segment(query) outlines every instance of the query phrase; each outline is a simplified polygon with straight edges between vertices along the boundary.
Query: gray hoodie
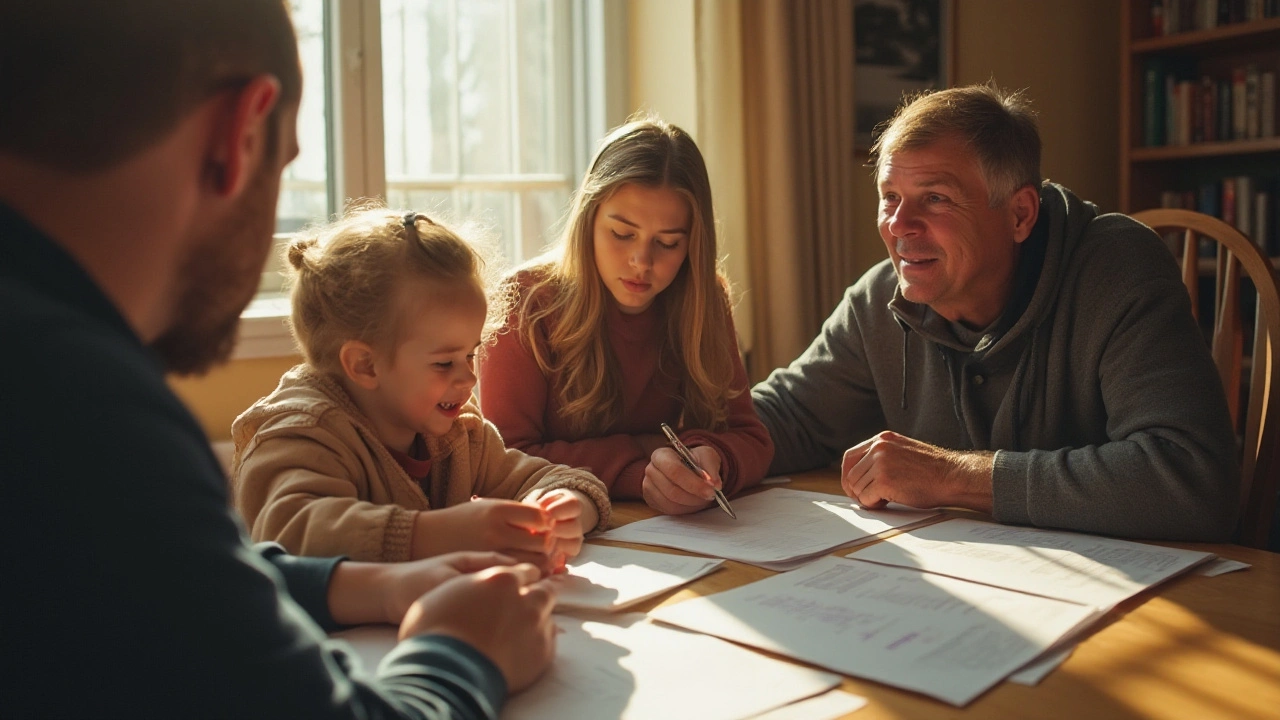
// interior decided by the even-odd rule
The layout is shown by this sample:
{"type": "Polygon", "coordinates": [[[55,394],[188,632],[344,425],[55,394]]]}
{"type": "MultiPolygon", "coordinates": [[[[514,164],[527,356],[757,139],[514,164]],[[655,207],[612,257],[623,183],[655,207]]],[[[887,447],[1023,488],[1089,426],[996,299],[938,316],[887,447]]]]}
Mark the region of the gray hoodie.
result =
{"type": "Polygon", "coordinates": [[[1042,186],[1040,218],[1023,247],[1010,306],[992,326],[975,332],[901,296],[891,261],[880,262],[851,287],[809,348],[787,368],[778,369],[752,390],[755,406],[777,445],[771,473],[793,472],[831,465],[850,447],[884,429],[949,449],[996,450],[993,480],[995,518],[1000,521],[1136,538],[1205,541],[1228,541],[1234,528],[1239,479],[1238,453],[1220,381],[1171,255],[1153,231],[1123,215],[1104,215],[1060,185],[1047,182],[1042,186]]]}

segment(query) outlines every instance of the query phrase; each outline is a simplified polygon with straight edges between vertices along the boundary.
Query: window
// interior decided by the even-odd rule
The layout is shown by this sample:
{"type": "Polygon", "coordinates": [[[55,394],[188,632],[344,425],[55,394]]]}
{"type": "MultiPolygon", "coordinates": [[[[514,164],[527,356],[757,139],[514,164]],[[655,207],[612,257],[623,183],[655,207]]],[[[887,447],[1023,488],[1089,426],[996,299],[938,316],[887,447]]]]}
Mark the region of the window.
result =
{"type": "Polygon", "coordinates": [[[276,232],[282,234],[294,232],[309,222],[326,218],[334,211],[332,173],[327,130],[330,124],[326,101],[330,94],[328,65],[325,60],[330,51],[326,27],[328,17],[327,4],[313,0],[291,0],[292,15],[299,44],[299,53],[304,74],[303,92],[297,120],[300,153],[283,173],[277,212],[276,232]]]}
{"type": "Polygon", "coordinates": [[[381,0],[381,21],[386,189],[389,204],[429,212],[442,210],[452,218],[478,218],[493,228],[509,260],[518,261],[536,254],[550,237],[550,230],[567,206],[574,178],[570,140],[574,114],[569,93],[571,37],[570,6],[561,0],[381,0]]]}
{"type": "MultiPolygon", "coordinates": [[[[553,239],[573,189],[599,137],[625,114],[623,46],[625,6],[608,0],[291,0],[305,82],[298,120],[299,156],[284,172],[277,214],[277,240],[282,246],[298,228],[332,218],[349,198],[385,197],[390,205],[485,224],[512,265],[535,255],[553,239]]],[[[274,252],[265,269],[258,299],[244,314],[237,358],[292,354],[294,348],[281,318],[286,315],[279,252],[274,252]]]]}

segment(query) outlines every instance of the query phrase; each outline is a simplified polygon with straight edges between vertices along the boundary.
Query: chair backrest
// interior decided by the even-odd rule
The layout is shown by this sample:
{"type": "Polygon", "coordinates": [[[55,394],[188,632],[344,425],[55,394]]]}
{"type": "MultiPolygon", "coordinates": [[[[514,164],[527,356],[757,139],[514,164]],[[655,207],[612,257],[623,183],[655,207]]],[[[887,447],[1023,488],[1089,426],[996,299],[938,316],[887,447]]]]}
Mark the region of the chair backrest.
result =
{"type": "Polygon", "coordinates": [[[1274,354],[1280,341],[1280,294],[1275,267],[1262,251],[1242,233],[1217,218],[1185,209],[1157,209],[1134,213],[1131,217],[1159,232],[1182,231],[1182,279],[1192,299],[1192,310],[1198,314],[1200,285],[1199,238],[1209,239],[1216,243],[1216,253],[1211,352],[1222,380],[1236,431],[1242,438],[1242,479],[1237,543],[1257,547],[1266,547],[1276,506],[1280,456],[1280,399],[1273,397],[1280,386],[1280,363],[1274,354]],[[1242,380],[1245,334],[1240,310],[1242,269],[1256,289],[1256,312],[1253,332],[1250,381],[1242,407],[1242,380]]]}

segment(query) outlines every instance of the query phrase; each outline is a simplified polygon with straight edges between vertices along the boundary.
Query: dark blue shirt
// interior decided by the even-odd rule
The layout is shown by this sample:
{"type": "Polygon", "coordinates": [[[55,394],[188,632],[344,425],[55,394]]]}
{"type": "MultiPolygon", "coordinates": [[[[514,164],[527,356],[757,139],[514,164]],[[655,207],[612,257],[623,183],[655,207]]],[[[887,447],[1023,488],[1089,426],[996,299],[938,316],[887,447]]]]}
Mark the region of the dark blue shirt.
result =
{"type": "Polygon", "coordinates": [[[417,637],[399,645],[376,672],[343,651],[343,643],[327,639],[321,625],[332,626],[325,593],[335,561],[289,557],[277,547],[249,547],[238,519],[229,510],[227,482],[199,425],[166,384],[158,358],[143,345],[113,305],[72,257],[13,211],[0,204],[0,557],[0,717],[437,718],[495,718],[507,691],[499,669],[468,645],[446,636],[417,637]]]}

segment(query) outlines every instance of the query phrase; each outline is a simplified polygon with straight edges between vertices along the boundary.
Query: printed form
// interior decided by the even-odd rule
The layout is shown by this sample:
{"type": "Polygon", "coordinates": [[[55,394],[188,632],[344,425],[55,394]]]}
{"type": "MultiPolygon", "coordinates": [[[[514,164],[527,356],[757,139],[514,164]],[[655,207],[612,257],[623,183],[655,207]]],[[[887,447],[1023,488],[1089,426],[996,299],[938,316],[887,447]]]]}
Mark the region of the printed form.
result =
{"type": "Polygon", "coordinates": [[[738,520],[727,517],[715,507],[692,515],[655,517],[631,523],[598,535],[603,539],[669,547],[747,563],[773,570],[793,569],[837,548],[925,521],[937,516],[937,512],[908,509],[865,510],[845,496],[780,488],[775,488],[733,501],[738,520]]]}
{"type": "Polygon", "coordinates": [[[1008,526],[966,519],[954,519],[911,531],[851,553],[846,557],[902,567],[908,567],[1015,590],[1080,603],[1107,610],[1131,596],[1215,557],[1212,553],[1149,545],[1135,542],[1068,532],[1008,526]]]}
{"type": "Polygon", "coordinates": [[[851,675],[915,691],[961,707],[1071,633],[1102,616],[1097,608],[907,569],[826,556],[802,568],[718,594],[657,609],[651,615],[654,619],[775,652],[851,675]]]}

